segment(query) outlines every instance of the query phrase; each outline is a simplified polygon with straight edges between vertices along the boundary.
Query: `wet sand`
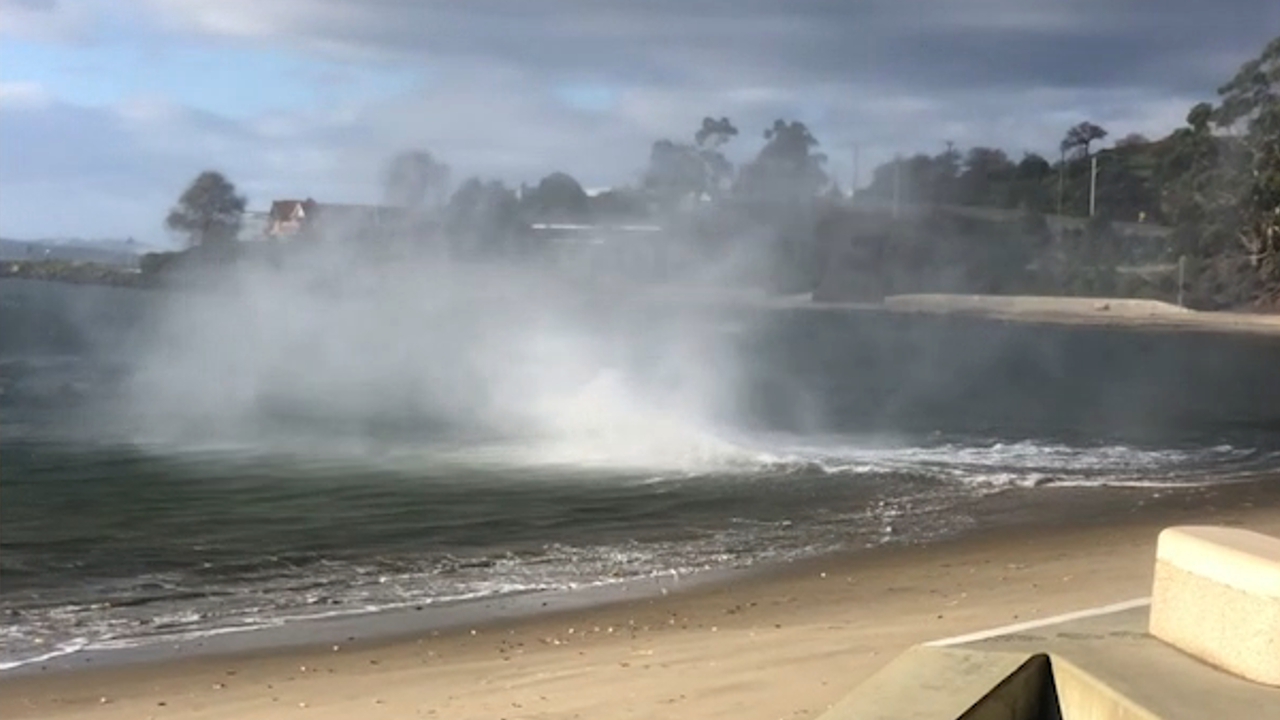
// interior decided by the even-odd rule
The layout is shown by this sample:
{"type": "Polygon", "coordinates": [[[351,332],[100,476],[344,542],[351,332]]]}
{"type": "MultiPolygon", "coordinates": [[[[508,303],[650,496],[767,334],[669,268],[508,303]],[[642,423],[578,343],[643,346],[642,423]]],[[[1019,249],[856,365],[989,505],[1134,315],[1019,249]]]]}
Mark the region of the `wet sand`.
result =
{"type": "Polygon", "coordinates": [[[381,640],[188,658],[167,662],[32,674],[0,680],[0,718],[405,718],[611,718],[650,717],[813,718],[911,644],[1149,595],[1157,532],[1169,524],[1209,522],[1240,525],[1280,536],[1280,492],[1275,481],[1172,493],[1103,515],[979,532],[961,540],[925,547],[897,547],[804,561],[759,574],[650,598],[381,640]]]}

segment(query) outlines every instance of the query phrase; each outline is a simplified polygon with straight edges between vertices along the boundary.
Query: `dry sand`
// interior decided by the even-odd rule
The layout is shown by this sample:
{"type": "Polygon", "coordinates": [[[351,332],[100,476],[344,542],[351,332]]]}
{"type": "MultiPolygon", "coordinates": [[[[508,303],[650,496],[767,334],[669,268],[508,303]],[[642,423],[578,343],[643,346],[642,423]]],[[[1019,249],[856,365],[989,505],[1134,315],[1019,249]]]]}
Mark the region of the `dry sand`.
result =
{"type": "Polygon", "coordinates": [[[1191,310],[1166,302],[1145,299],[1050,296],[1018,296],[930,294],[894,295],[884,299],[882,307],[892,313],[962,315],[1016,322],[1117,326],[1138,329],[1188,330],[1205,332],[1280,335],[1280,316],[1273,314],[1231,312],[1206,312],[1191,310]]]}
{"type": "Polygon", "coordinates": [[[1177,331],[1274,336],[1280,336],[1280,313],[1224,311],[1197,311],[1159,300],[1135,298],[927,293],[890,295],[877,302],[830,299],[816,300],[812,292],[782,296],[761,292],[670,286],[655,292],[651,289],[611,283],[608,290],[615,293],[625,289],[631,293],[657,302],[747,308],[879,314],[961,316],[1015,323],[1120,327],[1135,330],[1177,331]]]}
{"type": "Polygon", "coordinates": [[[923,641],[1149,595],[1157,532],[1168,524],[1211,521],[1280,534],[1280,491],[1261,484],[1170,495],[1113,521],[1078,519],[1057,526],[999,530],[930,547],[888,549],[803,562],[763,575],[655,598],[407,639],[253,655],[193,658],[160,665],[138,665],[16,677],[0,681],[0,718],[26,718],[352,718],[808,718],[816,716],[907,647],[923,641]]]}

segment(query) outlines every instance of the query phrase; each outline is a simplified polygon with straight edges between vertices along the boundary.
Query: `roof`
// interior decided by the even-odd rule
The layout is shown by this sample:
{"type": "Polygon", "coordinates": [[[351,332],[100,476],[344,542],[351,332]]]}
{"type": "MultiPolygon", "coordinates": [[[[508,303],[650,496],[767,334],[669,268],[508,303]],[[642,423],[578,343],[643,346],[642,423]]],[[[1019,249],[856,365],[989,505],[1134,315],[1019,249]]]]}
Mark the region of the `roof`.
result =
{"type": "Polygon", "coordinates": [[[272,203],[269,213],[269,217],[274,220],[289,220],[298,218],[305,215],[304,208],[306,201],[296,200],[277,200],[272,203]]]}
{"type": "Polygon", "coordinates": [[[404,219],[408,212],[405,208],[389,206],[351,204],[343,203],[321,203],[309,198],[305,200],[287,199],[273,201],[268,216],[273,221],[289,222],[302,221],[316,221],[326,217],[331,221],[372,222],[376,224],[404,219]]]}

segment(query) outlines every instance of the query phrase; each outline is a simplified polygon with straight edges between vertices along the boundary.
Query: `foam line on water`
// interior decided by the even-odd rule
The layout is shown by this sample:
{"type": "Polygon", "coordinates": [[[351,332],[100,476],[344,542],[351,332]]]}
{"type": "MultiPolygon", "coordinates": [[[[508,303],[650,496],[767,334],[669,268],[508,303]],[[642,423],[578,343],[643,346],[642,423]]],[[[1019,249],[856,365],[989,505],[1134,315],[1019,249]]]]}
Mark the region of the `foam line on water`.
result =
{"type": "MultiPolygon", "coordinates": [[[[283,458],[286,462],[296,453],[310,466],[359,468],[362,464],[408,475],[424,468],[503,471],[518,470],[617,472],[632,478],[639,473],[650,483],[713,474],[748,478],[764,473],[816,472],[826,475],[862,476],[886,473],[916,475],[980,491],[1047,486],[1078,488],[1101,487],[1162,489],[1245,481],[1274,468],[1278,457],[1252,449],[1227,446],[1190,449],[1147,449],[1124,446],[1075,446],[1027,441],[966,446],[953,443],[925,445],[855,437],[832,439],[825,443],[792,442],[785,438],[716,432],[706,428],[665,422],[659,416],[642,425],[608,423],[548,437],[433,445],[344,448],[333,443],[324,448],[301,444],[283,458]]],[[[226,453],[196,454],[196,458],[214,459],[226,453]]],[[[242,454],[228,450],[232,461],[242,454]]]]}
{"type": "Polygon", "coordinates": [[[87,640],[79,639],[63,643],[53,650],[31,657],[8,660],[0,660],[0,672],[11,670],[34,663],[44,662],[90,649],[91,645],[87,640]]]}

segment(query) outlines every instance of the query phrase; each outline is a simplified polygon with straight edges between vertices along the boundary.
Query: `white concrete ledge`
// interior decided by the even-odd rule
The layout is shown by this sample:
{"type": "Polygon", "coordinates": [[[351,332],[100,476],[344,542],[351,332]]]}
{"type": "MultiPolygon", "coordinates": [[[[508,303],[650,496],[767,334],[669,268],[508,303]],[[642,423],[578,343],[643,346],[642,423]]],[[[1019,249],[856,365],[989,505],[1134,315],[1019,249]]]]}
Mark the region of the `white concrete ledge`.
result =
{"type": "Polygon", "coordinates": [[[1168,528],[1161,533],[1158,540],[1156,559],[1188,572],[1220,583],[1247,593],[1280,599],[1280,539],[1241,529],[1215,526],[1182,526],[1168,528]]]}
{"type": "Polygon", "coordinates": [[[1197,526],[1166,528],[1159,536],[1149,624],[1151,635],[1221,669],[1259,683],[1280,686],[1280,539],[1236,528],[1197,526]]]}

